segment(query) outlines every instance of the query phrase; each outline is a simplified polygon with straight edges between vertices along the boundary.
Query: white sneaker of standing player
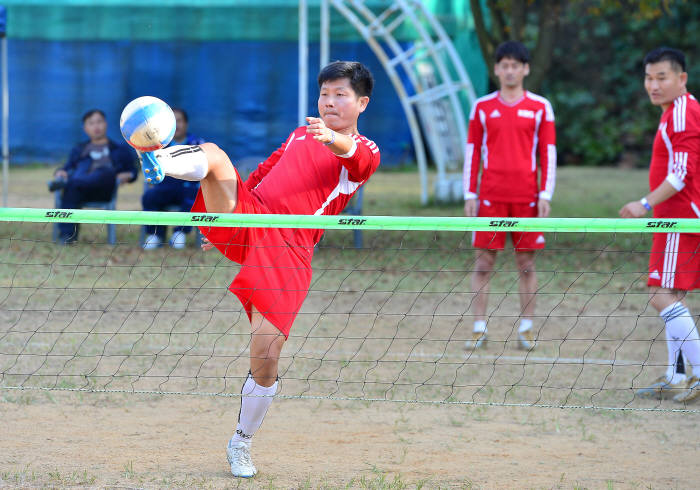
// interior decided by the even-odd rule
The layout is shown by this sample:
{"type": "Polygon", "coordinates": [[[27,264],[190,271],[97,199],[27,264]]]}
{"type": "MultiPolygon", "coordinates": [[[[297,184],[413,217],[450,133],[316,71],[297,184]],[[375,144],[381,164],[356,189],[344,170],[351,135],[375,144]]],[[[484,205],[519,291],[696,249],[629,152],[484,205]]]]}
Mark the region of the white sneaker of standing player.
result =
{"type": "Polygon", "coordinates": [[[256,475],[257,470],[252,461],[248,445],[244,442],[239,442],[229,441],[226,451],[227,455],[227,460],[230,465],[230,469],[233,476],[245,478],[250,478],[256,475]]]}
{"type": "Polygon", "coordinates": [[[181,231],[175,231],[172,236],[170,240],[170,246],[174,249],[184,249],[186,244],[186,234],[181,231]]]}
{"type": "Polygon", "coordinates": [[[152,234],[147,236],[144,241],[142,248],[145,250],[152,250],[161,247],[161,241],[160,237],[156,234],[152,234]]]}

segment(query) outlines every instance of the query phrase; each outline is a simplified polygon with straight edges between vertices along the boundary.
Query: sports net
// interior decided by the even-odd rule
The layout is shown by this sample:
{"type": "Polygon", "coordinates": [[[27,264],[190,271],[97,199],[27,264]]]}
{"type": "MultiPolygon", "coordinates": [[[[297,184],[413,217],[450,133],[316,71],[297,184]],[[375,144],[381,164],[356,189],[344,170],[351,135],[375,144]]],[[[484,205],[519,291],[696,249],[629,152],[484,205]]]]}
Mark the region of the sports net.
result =
{"type": "MultiPolygon", "coordinates": [[[[699,411],[692,406],[636,396],[635,391],[666,372],[667,359],[663,323],[648,302],[646,278],[652,226],[668,226],[670,231],[700,231],[693,221],[574,219],[535,219],[347,217],[212,215],[77,210],[62,214],[54,210],[0,209],[0,388],[236,396],[249,369],[249,322],[237,299],[226,290],[239,268],[216,251],[204,253],[196,249],[143,251],[136,245],[140,223],[187,224],[207,219],[210,225],[306,227],[329,229],[314,255],[312,286],[280,359],[280,397],[638,410],[670,410],[699,411]],[[486,348],[470,351],[463,348],[472,331],[474,293],[469,285],[475,257],[471,244],[472,230],[504,228],[547,231],[548,247],[537,255],[538,285],[534,323],[538,346],[532,351],[518,350],[518,273],[511,250],[500,254],[490,284],[488,316],[489,342],[486,348]],[[77,245],[60,248],[49,241],[54,221],[86,222],[93,231],[77,245]],[[106,245],[105,223],[119,223],[118,245],[106,245]],[[353,230],[362,229],[364,248],[354,248],[353,230]]],[[[693,312],[698,297],[691,293],[687,300],[693,312]]]]}

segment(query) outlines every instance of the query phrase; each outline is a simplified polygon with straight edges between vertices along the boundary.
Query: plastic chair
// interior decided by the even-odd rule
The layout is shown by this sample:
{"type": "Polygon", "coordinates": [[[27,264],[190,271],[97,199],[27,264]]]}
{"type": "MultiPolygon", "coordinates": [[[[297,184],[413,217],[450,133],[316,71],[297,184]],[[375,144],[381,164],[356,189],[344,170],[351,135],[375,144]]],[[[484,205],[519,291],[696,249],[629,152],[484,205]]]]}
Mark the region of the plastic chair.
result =
{"type": "MultiPolygon", "coordinates": [[[[117,178],[115,185],[110,201],[93,201],[84,203],[83,208],[88,208],[110,210],[115,210],[117,201],[118,189],[120,183],[117,178]]],[[[116,224],[107,224],[107,243],[111,245],[116,245],[116,224]]],[[[60,209],[62,192],[61,190],[54,191],[55,203],[55,207],[60,209]]],[[[57,222],[53,227],[53,241],[58,242],[60,234],[57,222]]]]}

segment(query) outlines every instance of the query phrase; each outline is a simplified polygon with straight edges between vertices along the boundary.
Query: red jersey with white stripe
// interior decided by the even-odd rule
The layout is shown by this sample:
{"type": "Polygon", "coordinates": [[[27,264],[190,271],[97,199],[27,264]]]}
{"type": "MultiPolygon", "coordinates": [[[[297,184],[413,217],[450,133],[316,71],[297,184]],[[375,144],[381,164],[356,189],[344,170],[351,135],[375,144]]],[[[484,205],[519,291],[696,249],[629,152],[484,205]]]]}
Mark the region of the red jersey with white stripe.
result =
{"type": "Polygon", "coordinates": [[[526,91],[523,97],[513,104],[506,103],[497,91],[477,100],[471,109],[463,177],[465,200],[476,198],[480,163],[484,161],[478,198],[498,202],[531,203],[540,197],[550,201],[554,191],[556,171],[555,123],[552,106],[547,99],[526,91]],[[539,159],[540,177],[538,182],[538,155],[539,159]]]}
{"type": "Polygon", "coordinates": [[[692,95],[684,94],[676,99],[662,115],[660,121],[653,145],[649,176],[650,190],[654,190],[666,180],[679,192],[654,207],[653,214],[655,218],[700,218],[700,175],[697,174],[700,157],[700,105],[692,95]]]}
{"type": "MultiPolygon", "coordinates": [[[[316,141],[306,131],[306,127],[298,127],[288,138],[282,146],[273,153],[252,172],[244,184],[248,190],[274,214],[333,215],[341,213],[356,190],[369,178],[380,164],[380,153],[376,143],[360,135],[350,135],[356,142],[355,150],[346,155],[337,156],[327,147],[316,141]]],[[[299,229],[297,235],[303,239],[299,245],[314,246],[320,239],[324,230],[310,229],[299,229]]]]}

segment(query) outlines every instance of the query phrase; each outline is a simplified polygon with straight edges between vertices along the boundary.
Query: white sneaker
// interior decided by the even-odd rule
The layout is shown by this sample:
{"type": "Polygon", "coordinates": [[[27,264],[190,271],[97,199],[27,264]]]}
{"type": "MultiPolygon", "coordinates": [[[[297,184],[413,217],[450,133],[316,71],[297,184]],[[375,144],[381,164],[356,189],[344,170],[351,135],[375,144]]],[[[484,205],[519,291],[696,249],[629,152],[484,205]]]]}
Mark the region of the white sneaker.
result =
{"type": "Polygon", "coordinates": [[[471,339],[466,340],[465,344],[465,348],[469,350],[475,350],[486,346],[487,340],[487,336],[486,332],[478,332],[474,331],[476,332],[472,332],[472,336],[471,339]]]}
{"type": "Polygon", "coordinates": [[[186,234],[181,231],[177,231],[173,233],[173,234],[170,240],[170,246],[174,249],[184,249],[186,244],[186,234]]]}
{"type": "Polygon", "coordinates": [[[234,442],[230,441],[226,449],[228,464],[229,462],[232,475],[236,477],[250,478],[256,475],[257,471],[251,459],[248,445],[244,442],[234,442]]]}
{"type": "Polygon", "coordinates": [[[640,388],[635,392],[636,396],[649,398],[662,399],[672,396],[681,396],[687,387],[688,383],[688,379],[684,379],[676,383],[671,383],[665,375],[656,379],[647,387],[640,388]]]}
{"type": "Polygon", "coordinates": [[[691,401],[700,396],[700,378],[693,376],[689,380],[688,378],[686,389],[682,392],[676,395],[673,399],[678,402],[686,402],[691,401]]]}
{"type": "Polygon", "coordinates": [[[521,332],[519,332],[518,337],[518,347],[519,349],[528,351],[534,349],[536,345],[535,337],[531,329],[521,332]]]}
{"type": "Polygon", "coordinates": [[[156,234],[153,234],[146,237],[144,243],[142,247],[145,250],[150,250],[158,248],[161,246],[161,241],[160,237],[156,234]]]}

